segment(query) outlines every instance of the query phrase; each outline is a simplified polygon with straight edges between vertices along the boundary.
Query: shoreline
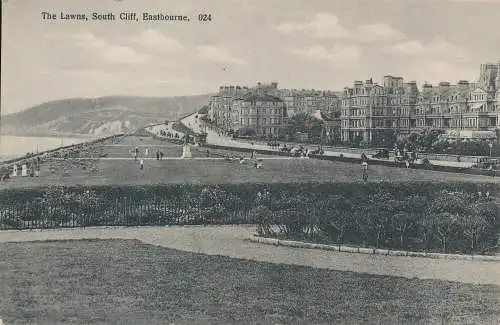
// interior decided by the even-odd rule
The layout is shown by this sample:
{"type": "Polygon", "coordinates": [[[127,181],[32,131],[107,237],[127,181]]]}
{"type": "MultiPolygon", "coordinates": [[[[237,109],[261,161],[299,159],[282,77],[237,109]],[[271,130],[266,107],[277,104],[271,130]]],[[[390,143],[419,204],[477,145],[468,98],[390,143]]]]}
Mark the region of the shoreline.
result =
{"type": "MultiPolygon", "coordinates": [[[[71,138],[98,138],[102,136],[97,136],[84,133],[80,134],[81,133],[31,133],[25,134],[7,133],[3,133],[0,137],[8,136],[9,137],[16,137],[37,138],[37,137],[44,138],[56,138],[60,137],[71,138]]],[[[107,136],[109,135],[105,135],[103,136],[107,136]]]]}
{"type": "Polygon", "coordinates": [[[100,142],[115,137],[123,136],[125,134],[117,134],[109,136],[94,138],[82,139],[82,142],[74,143],[68,145],[58,146],[54,148],[43,150],[28,156],[27,154],[21,155],[5,155],[6,157],[10,157],[14,156],[14,158],[6,159],[8,160],[3,160],[2,156],[0,156],[0,166],[9,166],[14,163],[20,162],[24,160],[31,159],[48,154],[54,153],[61,150],[69,149],[86,144],[91,144],[100,142]]]}

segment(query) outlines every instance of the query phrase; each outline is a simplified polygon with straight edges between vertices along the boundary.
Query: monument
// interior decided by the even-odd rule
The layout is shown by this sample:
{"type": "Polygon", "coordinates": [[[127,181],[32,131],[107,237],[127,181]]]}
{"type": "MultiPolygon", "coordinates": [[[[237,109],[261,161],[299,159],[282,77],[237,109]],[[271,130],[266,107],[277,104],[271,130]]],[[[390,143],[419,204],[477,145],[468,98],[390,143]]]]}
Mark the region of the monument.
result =
{"type": "Polygon", "coordinates": [[[28,171],[27,164],[23,164],[22,167],[21,172],[21,176],[23,177],[27,177],[28,175],[28,171]]]}
{"type": "Polygon", "coordinates": [[[189,144],[185,144],[184,143],[183,148],[182,158],[192,158],[191,149],[191,148],[189,144]]]}
{"type": "Polygon", "coordinates": [[[184,138],[183,150],[182,157],[183,158],[192,158],[191,152],[191,148],[188,140],[188,136],[187,134],[184,138]]]}

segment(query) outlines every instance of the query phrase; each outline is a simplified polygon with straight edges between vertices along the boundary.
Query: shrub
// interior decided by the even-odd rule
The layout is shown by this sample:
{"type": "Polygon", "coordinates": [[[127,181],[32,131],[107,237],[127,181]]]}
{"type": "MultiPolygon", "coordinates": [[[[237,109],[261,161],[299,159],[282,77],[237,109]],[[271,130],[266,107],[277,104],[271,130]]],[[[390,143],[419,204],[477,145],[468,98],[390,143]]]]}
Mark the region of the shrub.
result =
{"type": "Polygon", "coordinates": [[[317,184],[231,184],[209,185],[173,184],[134,186],[90,186],[7,189],[0,192],[0,229],[45,228],[114,225],[130,226],[138,225],[231,224],[252,223],[258,225],[258,233],[262,236],[302,239],[340,244],[348,243],[358,245],[383,248],[465,252],[484,252],[497,245],[500,231],[500,210],[499,187],[493,184],[463,183],[437,183],[416,182],[412,183],[375,183],[357,184],[353,183],[317,184]]]}

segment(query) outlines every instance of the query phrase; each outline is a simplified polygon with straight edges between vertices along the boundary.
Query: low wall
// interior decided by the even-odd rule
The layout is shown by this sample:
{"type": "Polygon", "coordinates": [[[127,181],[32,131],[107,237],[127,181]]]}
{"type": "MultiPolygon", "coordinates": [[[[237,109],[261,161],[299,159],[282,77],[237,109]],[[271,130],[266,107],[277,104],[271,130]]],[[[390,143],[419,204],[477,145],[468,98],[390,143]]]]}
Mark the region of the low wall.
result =
{"type": "Polygon", "coordinates": [[[252,242],[253,242],[278,246],[282,246],[298,248],[315,249],[319,249],[339,252],[352,253],[369,254],[373,255],[396,256],[421,257],[439,259],[464,260],[471,260],[495,262],[500,262],[500,256],[476,255],[447,254],[437,253],[401,251],[386,249],[363,248],[355,247],[319,244],[288,240],[280,240],[273,238],[268,238],[256,236],[253,236],[247,239],[252,242]]]}

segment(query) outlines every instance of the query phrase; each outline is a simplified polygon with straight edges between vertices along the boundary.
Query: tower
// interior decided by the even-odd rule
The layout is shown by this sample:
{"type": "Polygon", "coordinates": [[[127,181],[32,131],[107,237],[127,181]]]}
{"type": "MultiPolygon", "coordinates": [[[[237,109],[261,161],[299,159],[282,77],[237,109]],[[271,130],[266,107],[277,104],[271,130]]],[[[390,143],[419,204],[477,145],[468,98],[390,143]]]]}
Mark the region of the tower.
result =
{"type": "Polygon", "coordinates": [[[498,92],[500,89],[500,61],[499,59],[497,66],[497,71],[495,83],[495,88],[498,92]]]}
{"type": "Polygon", "coordinates": [[[499,64],[487,63],[485,64],[481,64],[480,69],[480,73],[479,82],[478,86],[489,92],[494,91],[496,87],[496,80],[498,80],[498,74],[499,64]]]}

